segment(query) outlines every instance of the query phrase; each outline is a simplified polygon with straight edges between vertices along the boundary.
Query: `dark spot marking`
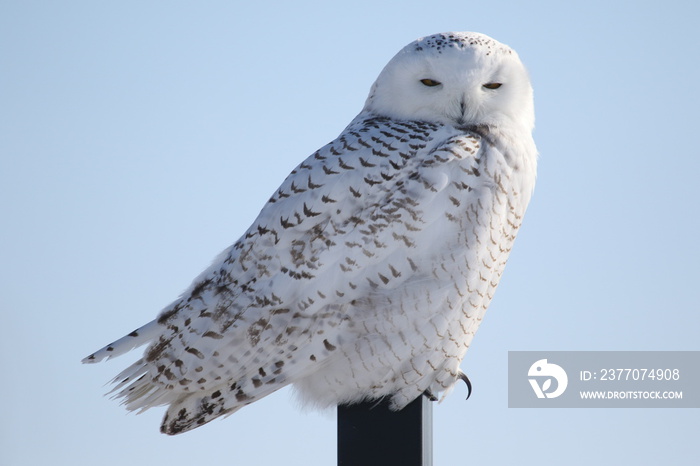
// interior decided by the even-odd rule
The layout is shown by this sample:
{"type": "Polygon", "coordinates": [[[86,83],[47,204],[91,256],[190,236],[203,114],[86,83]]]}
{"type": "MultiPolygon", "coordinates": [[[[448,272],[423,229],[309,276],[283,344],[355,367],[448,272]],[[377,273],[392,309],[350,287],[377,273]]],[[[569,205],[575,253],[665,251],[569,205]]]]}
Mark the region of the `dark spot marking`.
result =
{"type": "Polygon", "coordinates": [[[236,392],[235,396],[237,401],[242,402],[252,399],[247,394],[240,389],[236,392]]]}
{"type": "Polygon", "coordinates": [[[373,186],[377,184],[381,184],[381,181],[376,181],[372,179],[369,177],[365,177],[364,180],[368,185],[373,186]]]}
{"type": "Polygon", "coordinates": [[[286,229],[291,227],[295,226],[294,224],[288,221],[288,218],[286,219],[282,217],[280,217],[280,223],[282,227],[286,229]]]}
{"type": "Polygon", "coordinates": [[[332,345],[326,338],[325,340],[324,338],[323,343],[325,347],[328,351],[334,351],[336,348],[336,346],[332,345]]]}
{"type": "Polygon", "coordinates": [[[376,164],[371,163],[367,161],[361,157],[359,157],[360,162],[363,167],[376,167],[376,164]]]}
{"type": "Polygon", "coordinates": [[[181,303],[179,303],[176,305],[171,309],[162,313],[158,318],[157,321],[158,323],[163,325],[167,323],[168,319],[169,320],[178,313],[181,308],[181,303]]]}
{"type": "Polygon", "coordinates": [[[194,348],[189,347],[185,348],[185,351],[194,355],[198,358],[200,359],[204,359],[204,355],[200,351],[195,348],[194,348]]]}
{"type": "Polygon", "coordinates": [[[159,358],[168,348],[172,338],[167,339],[162,336],[159,339],[158,343],[157,343],[147,350],[145,357],[147,362],[152,362],[159,358]]]}
{"type": "Polygon", "coordinates": [[[354,167],[353,167],[349,165],[345,164],[341,158],[338,159],[339,163],[339,166],[344,169],[347,170],[354,170],[354,167]]]}
{"type": "Polygon", "coordinates": [[[204,280],[196,285],[193,289],[190,295],[193,298],[199,298],[202,292],[205,291],[212,281],[213,280],[209,278],[209,279],[204,280]]]}
{"type": "Polygon", "coordinates": [[[323,186],[322,184],[316,184],[312,183],[311,176],[309,175],[307,184],[310,189],[314,189],[319,188],[323,186]]]}
{"type": "Polygon", "coordinates": [[[303,205],[303,210],[304,214],[308,217],[314,217],[320,215],[320,212],[315,212],[308,208],[305,202],[303,205]]]}

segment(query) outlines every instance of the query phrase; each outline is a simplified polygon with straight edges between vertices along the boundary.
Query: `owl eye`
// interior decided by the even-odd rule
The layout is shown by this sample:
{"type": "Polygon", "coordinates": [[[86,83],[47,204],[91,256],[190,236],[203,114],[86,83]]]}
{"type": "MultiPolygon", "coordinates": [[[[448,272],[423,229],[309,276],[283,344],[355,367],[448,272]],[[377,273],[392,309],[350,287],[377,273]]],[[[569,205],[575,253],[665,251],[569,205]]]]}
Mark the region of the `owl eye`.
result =
{"type": "Polygon", "coordinates": [[[424,79],[421,79],[420,82],[424,85],[430,87],[432,87],[437,86],[441,84],[441,82],[431,79],[426,79],[428,78],[424,79]]]}
{"type": "Polygon", "coordinates": [[[501,87],[502,85],[502,83],[497,83],[493,82],[495,83],[488,83],[483,85],[484,88],[489,89],[497,89],[501,87]]]}

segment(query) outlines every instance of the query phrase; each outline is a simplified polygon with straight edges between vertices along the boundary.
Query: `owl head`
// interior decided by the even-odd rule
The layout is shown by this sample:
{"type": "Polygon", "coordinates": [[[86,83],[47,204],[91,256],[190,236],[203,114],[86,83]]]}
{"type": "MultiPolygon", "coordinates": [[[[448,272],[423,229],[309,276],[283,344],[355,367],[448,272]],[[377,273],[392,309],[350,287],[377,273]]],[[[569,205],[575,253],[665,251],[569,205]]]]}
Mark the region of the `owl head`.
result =
{"type": "Polygon", "coordinates": [[[452,32],[433,35],[419,39],[403,48],[385,67],[373,85],[363,111],[392,118],[431,121],[461,127],[480,126],[484,125],[501,130],[516,129],[531,132],[534,126],[533,93],[528,74],[515,51],[483,34],[468,32],[452,32]]]}

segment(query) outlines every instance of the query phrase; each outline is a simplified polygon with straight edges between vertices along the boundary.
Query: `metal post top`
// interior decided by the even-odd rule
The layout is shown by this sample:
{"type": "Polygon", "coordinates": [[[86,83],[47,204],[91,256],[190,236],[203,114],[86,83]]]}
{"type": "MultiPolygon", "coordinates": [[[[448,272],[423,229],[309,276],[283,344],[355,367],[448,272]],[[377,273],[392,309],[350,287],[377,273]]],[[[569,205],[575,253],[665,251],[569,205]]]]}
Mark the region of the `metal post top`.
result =
{"type": "Polygon", "coordinates": [[[400,411],[391,411],[388,399],[371,401],[350,405],[338,405],[338,466],[432,466],[432,404],[425,396],[420,396],[400,411]]]}

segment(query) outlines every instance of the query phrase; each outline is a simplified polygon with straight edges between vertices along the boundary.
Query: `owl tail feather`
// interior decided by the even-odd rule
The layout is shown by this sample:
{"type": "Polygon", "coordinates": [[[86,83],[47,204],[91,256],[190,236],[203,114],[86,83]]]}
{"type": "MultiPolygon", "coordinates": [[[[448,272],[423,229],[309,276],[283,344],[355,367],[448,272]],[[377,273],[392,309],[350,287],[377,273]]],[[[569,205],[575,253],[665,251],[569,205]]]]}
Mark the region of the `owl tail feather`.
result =
{"type": "Polygon", "coordinates": [[[211,395],[206,397],[188,396],[183,398],[171,404],[168,409],[163,419],[160,429],[161,433],[169,435],[175,435],[186,432],[205,424],[220,416],[228,416],[246,405],[242,404],[226,409],[224,403],[213,400],[211,395]]]}
{"type": "Polygon", "coordinates": [[[225,384],[220,385],[217,389],[210,391],[204,396],[200,393],[186,395],[170,404],[161,425],[161,432],[170,435],[174,435],[186,432],[205,424],[221,416],[227,417],[242,408],[262,398],[287,385],[289,382],[281,381],[277,383],[266,384],[261,386],[245,382],[236,382],[231,385],[225,384]]]}
{"type": "Polygon", "coordinates": [[[96,363],[103,360],[119,356],[135,348],[156,340],[162,331],[162,327],[155,320],[135,330],[129,334],[104,347],[82,360],[82,363],[96,363]]]}

